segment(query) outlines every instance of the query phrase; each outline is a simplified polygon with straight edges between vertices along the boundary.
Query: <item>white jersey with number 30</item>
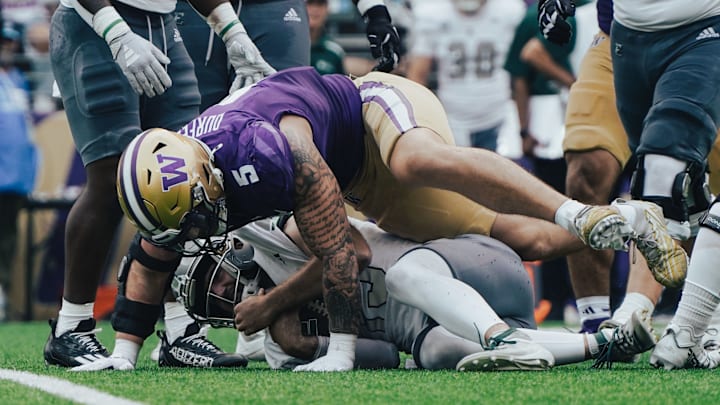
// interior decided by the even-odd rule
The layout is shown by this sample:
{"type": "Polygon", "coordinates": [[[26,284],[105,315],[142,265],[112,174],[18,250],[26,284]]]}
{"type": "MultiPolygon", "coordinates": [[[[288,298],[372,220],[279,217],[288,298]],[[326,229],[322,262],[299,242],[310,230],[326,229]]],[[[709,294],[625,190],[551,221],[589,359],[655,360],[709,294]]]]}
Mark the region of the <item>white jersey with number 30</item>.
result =
{"type": "Polygon", "coordinates": [[[490,0],[476,13],[471,15],[461,13],[447,0],[441,0],[419,7],[416,11],[412,55],[433,57],[437,63],[438,95],[444,106],[454,131],[457,126],[471,130],[488,129],[501,124],[505,116],[505,101],[510,98],[509,74],[502,68],[516,28],[524,16],[525,6],[521,0],[490,0]]]}

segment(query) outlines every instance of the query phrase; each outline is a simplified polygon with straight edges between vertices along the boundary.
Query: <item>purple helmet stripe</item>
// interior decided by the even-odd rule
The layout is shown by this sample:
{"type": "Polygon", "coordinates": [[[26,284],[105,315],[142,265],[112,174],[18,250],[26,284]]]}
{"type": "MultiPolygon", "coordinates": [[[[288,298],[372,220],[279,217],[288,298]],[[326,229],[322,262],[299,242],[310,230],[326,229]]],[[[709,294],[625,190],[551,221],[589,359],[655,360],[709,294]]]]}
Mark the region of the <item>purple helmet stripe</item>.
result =
{"type": "Polygon", "coordinates": [[[143,203],[139,187],[139,180],[137,174],[137,164],[139,151],[143,141],[150,131],[145,131],[134,139],[130,144],[125,152],[126,156],[122,165],[121,188],[125,201],[128,206],[128,212],[132,218],[133,222],[145,230],[151,232],[159,226],[143,203]],[[130,184],[126,183],[130,180],[130,184]]]}

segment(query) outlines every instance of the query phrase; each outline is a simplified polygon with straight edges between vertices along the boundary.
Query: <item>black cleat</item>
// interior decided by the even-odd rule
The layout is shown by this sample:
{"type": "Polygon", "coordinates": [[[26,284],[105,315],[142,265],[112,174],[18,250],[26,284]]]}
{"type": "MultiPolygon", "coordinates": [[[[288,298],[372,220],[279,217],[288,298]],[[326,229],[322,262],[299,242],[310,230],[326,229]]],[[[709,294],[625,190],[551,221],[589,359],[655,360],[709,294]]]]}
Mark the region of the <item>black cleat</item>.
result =
{"type": "Polygon", "coordinates": [[[47,365],[57,365],[63,367],[74,367],[89,363],[104,357],[109,357],[109,353],[106,349],[97,339],[95,334],[100,329],[95,329],[96,323],[94,319],[90,318],[80,322],[74,330],[65,332],[60,337],[55,337],[55,333],[57,321],[52,319],[48,321],[52,330],[44,348],[44,358],[47,365]]]}
{"type": "Polygon", "coordinates": [[[173,344],[169,344],[166,335],[163,331],[158,331],[157,334],[161,341],[161,345],[158,362],[160,367],[186,367],[207,368],[246,367],[248,363],[248,359],[244,356],[240,354],[224,352],[200,333],[200,327],[196,322],[187,327],[185,337],[176,339],[173,344]]]}

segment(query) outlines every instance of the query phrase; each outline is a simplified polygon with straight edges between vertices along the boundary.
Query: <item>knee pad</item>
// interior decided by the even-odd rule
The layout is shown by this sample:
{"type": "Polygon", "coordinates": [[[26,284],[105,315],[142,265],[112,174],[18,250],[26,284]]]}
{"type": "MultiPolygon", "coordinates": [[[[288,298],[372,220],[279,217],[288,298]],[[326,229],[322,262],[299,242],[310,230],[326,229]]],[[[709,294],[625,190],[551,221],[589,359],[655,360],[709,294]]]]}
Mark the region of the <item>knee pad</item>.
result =
{"type": "Polygon", "coordinates": [[[163,273],[171,273],[175,271],[180,263],[182,257],[178,256],[177,258],[166,261],[157,259],[151,256],[143,249],[141,244],[142,236],[137,232],[129,247],[128,252],[122,259],[120,265],[118,273],[118,286],[119,294],[125,294],[125,285],[131,265],[132,261],[135,260],[152,271],[163,273]]]}
{"type": "Polygon", "coordinates": [[[135,301],[129,299],[122,294],[118,293],[116,299],[115,308],[111,320],[112,327],[117,332],[122,332],[145,339],[154,332],[154,327],[162,311],[162,305],[158,304],[148,304],[135,301]]]}
{"type": "Polygon", "coordinates": [[[665,218],[681,222],[688,222],[690,214],[704,211],[709,207],[710,195],[707,182],[706,165],[692,162],[687,165],[684,171],[676,174],[672,186],[670,196],[646,196],[644,191],[645,175],[645,156],[640,156],[631,180],[631,194],[633,199],[639,199],[653,202],[661,207],[665,218]]]}
{"type": "Polygon", "coordinates": [[[154,330],[154,326],[162,310],[162,304],[147,304],[128,299],[126,295],[126,284],[133,259],[151,270],[164,273],[174,272],[180,262],[181,257],[167,261],[160,260],[152,257],[142,248],[140,234],[136,234],[130,245],[128,252],[122,259],[118,273],[118,294],[116,298],[115,308],[111,321],[114,331],[126,333],[146,339],[154,330]]]}

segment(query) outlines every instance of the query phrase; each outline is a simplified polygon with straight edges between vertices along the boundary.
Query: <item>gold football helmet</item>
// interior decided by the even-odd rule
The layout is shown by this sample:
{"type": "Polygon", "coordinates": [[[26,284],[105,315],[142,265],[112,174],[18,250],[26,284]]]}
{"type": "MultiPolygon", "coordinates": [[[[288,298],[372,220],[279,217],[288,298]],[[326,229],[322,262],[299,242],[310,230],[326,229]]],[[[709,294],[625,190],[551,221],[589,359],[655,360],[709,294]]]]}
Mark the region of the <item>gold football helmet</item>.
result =
{"type": "MultiPolygon", "coordinates": [[[[225,234],[227,227],[227,214],[221,172],[213,165],[213,154],[206,145],[196,139],[163,129],[156,128],[144,131],[129,144],[120,159],[117,176],[117,191],[121,207],[126,215],[137,227],[142,235],[155,244],[172,248],[185,252],[185,241],[204,238],[208,244],[211,236],[225,234]]],[[[204,249],[198,249],[196,254],[204,249]]]]}

